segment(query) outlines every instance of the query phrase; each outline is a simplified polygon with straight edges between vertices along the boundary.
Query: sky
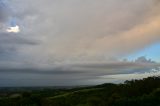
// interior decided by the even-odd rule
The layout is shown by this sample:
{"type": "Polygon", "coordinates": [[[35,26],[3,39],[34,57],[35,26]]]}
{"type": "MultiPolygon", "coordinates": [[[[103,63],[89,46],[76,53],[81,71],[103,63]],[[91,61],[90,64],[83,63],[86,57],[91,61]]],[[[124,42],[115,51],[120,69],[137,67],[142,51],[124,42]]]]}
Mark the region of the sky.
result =
{"type": "Polygon", "coordinates": [[[83,0],[10,0],[0,0],[0,86],[48,86],[81,85],[92,85],[110,82],[115,83],[123,82],[124,80],[137,79],[155,75],[160,75],[160,29],[160,4],[159,0],[83,0]]]}

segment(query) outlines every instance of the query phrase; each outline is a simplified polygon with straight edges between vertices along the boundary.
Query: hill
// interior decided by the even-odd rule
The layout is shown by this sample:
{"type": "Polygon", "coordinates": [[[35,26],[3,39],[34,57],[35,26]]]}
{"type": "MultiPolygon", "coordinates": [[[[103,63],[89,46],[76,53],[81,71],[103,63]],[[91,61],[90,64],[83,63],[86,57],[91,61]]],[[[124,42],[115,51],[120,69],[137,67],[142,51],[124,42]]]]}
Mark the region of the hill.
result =
{"type": "Polygon", "coordinates": [[[136,80],[126,81],[122,84],[114,84],[108,83],[100,85],[87,87],[83,87],[68,89],[55,89],[47,88],[36,90],[24,91],[26,90],[19,91],[15,91],[5,92],[3,89],[3,93],[1,90],[0,105],[1,106],[136,106],[160,106],[160,77],[150,77],[139,80],[136,80]],[[7,95],[2,95],[4,93],[7,95]]]}

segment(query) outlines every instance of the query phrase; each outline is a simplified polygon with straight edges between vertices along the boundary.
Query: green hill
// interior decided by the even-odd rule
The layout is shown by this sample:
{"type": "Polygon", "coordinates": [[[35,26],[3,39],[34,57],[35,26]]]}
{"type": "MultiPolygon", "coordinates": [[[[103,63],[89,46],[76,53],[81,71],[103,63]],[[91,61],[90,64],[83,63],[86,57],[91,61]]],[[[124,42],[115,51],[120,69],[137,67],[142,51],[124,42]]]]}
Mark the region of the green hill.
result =
{"type": "Polygon", "coordinates": [[[0,102],[0,106],[160,106],[160,77],[148,77],[150,78],[145,78],[141,80],[137,80],[125,81],[124,84],[104,84],[96,86],[68,89],[59,89],[55,90],[51,89],[35,90],[29,92],[22,91],[24,92],[15,92],[20,94],[22,96],[5,97],[1,97],[0,102]]]}

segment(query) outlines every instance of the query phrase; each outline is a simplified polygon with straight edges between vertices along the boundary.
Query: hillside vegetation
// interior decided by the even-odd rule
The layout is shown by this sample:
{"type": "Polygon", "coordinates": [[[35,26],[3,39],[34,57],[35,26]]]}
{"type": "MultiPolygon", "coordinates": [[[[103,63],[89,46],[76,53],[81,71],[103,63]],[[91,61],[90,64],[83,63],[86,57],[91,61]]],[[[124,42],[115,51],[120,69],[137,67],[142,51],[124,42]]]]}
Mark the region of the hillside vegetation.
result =
{"type": "MultiPolygon", "coordinates": [[[[0,106],[160,106],[160,77],[148,77],[150,78],[145,78],[141,80],[136,80],[126,81],[122,84],[109,84],[109,83],[96,86],[68,89],[48,89],[36,90],[24,91],[26,90],[20,91],[11,91],[4,96],[0,96],[0,106]]],[[[6,91],[1,92],[3,95],[6,91]]]]}

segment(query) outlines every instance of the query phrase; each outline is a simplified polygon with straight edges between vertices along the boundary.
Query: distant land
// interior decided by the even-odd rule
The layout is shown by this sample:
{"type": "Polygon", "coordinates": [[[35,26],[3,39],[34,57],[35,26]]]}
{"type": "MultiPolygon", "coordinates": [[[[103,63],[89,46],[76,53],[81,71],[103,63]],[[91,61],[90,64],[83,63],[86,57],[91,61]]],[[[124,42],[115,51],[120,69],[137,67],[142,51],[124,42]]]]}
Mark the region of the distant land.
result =
{"type": "Polygon", "coordinates": [[[153,76],[155,77],[150,77],[139,80],[135,80],[125,81],[125,82],[121,84],[117,84],[107,83],[95,86],[67,86],[45,87],[1,87],[0,90],[0,106],[136,106],[159,106],[160,104],[160,77],[158,76],[153,76]]]}

